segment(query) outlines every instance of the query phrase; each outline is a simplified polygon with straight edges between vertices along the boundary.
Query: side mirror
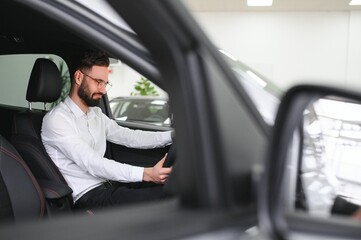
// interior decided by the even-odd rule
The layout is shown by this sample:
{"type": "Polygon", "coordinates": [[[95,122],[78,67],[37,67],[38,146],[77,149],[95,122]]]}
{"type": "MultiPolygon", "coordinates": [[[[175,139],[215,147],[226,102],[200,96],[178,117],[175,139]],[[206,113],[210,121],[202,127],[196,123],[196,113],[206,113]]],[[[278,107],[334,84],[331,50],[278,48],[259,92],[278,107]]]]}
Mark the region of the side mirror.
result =
{"type": "Polygon", "coordinates": [[[304,85],[295,87],[289,90],[282,99],[276,119],[271,140],[268,158],[265,165],[265,169],[260,181],[259,187],[260,225],[267,234],[282,239],[287,239],[289,234],[306,234],[313,233],[330,236],[337,236],[361,239],[360,223],[358,214],[361,210],[361,94],[340,89],[317,86],[304,85]]]}

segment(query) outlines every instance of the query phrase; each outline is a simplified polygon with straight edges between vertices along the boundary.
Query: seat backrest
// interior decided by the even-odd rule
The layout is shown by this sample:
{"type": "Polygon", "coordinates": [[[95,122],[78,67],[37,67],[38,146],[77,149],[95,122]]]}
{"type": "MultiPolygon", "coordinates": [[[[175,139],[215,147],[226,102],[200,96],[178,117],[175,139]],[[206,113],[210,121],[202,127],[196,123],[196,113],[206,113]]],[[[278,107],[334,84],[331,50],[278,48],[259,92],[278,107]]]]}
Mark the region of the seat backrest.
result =
{"type": "Polygon", "coordinates": [[[40,134],[42,121],[45,114],[45,112],[29,112],[21,112],[14,115],[11,141],[31,170],[36,178],[39,179],[50,180],[59,183],[66,184],[65,180],[60,172],[57,167],[51,159],[47,153],[42,143],[40,134]]]}
{"type": "Polygon", "coordinates": [[[46,215],[46,208],[45,199],[41,189],[32,173],[15,148],[4,138],[0,134],[0,220],[2,223],[9,222],[13,222],[17,223],[31,219],[40,219],[46,215]]]}
{"type": "Polygon", "coordinates": [[[60,96],[62,88],[62,81],[60,73],[55,63],[48,59],[37,59],[32,70],[27,90],[26,98],[29,103],[29,110],[24,112],[20,112],[14,115],[11,140],[12,143],[29,167],[38,180],[49,180],[56,183],[67,184],[59,170],[49,156],[46,151],[41,140],[41,129],[43,118],[47,111],[35,110],[31,108],[31,102],[40,102],[47,103],[56,101],[60,96]]]}

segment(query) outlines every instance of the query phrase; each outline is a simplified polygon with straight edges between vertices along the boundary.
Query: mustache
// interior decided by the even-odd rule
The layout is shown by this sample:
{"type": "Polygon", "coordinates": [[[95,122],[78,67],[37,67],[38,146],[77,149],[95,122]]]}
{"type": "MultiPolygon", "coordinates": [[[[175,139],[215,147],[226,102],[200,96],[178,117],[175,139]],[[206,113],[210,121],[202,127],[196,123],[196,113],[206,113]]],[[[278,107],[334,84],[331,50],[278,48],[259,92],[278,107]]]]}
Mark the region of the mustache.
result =
{"type": "Polygon", "coordinates": [[[100,95],[102,97],[104,94],[100,92],[96,92],[98,93],[94,93],[90,96],[93,97],[95,95],[100,95]]]}

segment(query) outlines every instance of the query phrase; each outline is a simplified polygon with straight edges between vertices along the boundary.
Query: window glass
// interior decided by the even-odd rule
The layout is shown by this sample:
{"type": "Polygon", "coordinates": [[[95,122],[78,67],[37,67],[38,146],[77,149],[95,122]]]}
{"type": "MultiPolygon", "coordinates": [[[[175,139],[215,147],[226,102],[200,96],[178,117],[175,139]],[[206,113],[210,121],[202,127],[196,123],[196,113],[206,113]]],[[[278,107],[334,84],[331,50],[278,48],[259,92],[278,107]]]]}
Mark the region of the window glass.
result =
{"type": "Polygon", "coordinates": [[[125,64],[120,61],[115,59],[111,59],[109,80],[112,84],[112,88],[108,92],[108,97],[110,101],[110,106],[114,119],[119,122],[136,123],[142,123],[168,127],[171,123],[169,106],[168,101],[168,94],[149,80],[125,64]]]}
{"type": "MultiPolygon", "coordinates": [[[[25,54],[23,55],[6,55],[0,56],[0,70],[3,80],[7,83],[1,86],[0,91],[0,104],[21,107],[28,107],[28,103],[26,100],[26,94],[28,83],[34,63],[37,58],[47,58],[53,60],[61,71],[63,80],[63,90],[61,98],[67,95],[70,85],[68,68],[63,59],[58,56],[49,54],[25,54]]],[[[44,109],[43,103],[32,103],[32,108],[39,109],[44,109]]],[[[54,103],[48,104],[47,108],[49,109],[53,107],[57,103],[60,99],[54,103]]]]}
{"type": "Polygon", "coordinates": [[[277,86],[269,80],[257,73],[252,69],[242,63],[230,54],[222,50],[219,50],[221,54],[233,71],[233,72],[244,88],[267,124],[273,125],[276,115],[277,110],[280,102],[280,98],[282,94],[282,90],[277,86]]]}
{"type": "Polygon", "coordinates": [[[221,162],[225,159],[230,160],[226,162],[227,174],[232,184],[230,188],[236,190],[232,193],[236,202],[239,203],[244,201],[248,201],[249,197],[246,188],[238,185],[238,179],[245,178],[245,174],[251,171],[255,164],[258,164],[264,158],[265,148],[267,143],[267,139],[251,115],[246,105],[242,102],[238,96],[239,93],[235,91],[233,85],[226,81],[222,71],[210,57],[205,63],[207,70],[207,77],[209,81],[212,99],[213,109],[217,111],[216,120],[218,132],[215,132],[223,144],[222,146],[224,155],[224,159],[220,159],[221,162]]]}
{"type": "MultiPolygon", "coordinates": [[[[112,84],[112,88],[108,91],[108,95],[112,112],[115,119],[119,122],[143,123],[167,127],[171,125],[168,98],[168,94],[160,88],[137,72],[117,59],[110,59],[109,76],[109,80],[112,84]]],[[[34,63],[37,58],[45,58],[53,60],[60,70],[63,81],[63,87],[61,96],[57,101],[47,104],[46,108],[49,110],[55,106],[68,95],[70,87],[70,78],[68,68],[63,59],[59,56],[48,54],[24,54],[20,55],[6,55],[0,56],[0,70],[2,74],[2,78],[7,82],[0,90],[0,104],[19,107],[24,107],[28,108],[28,103],[26,100],[26,94],[28,83],[34,63]]],[[[44,109],[43,103],[32,103],[32,109],[44,109]]]]}

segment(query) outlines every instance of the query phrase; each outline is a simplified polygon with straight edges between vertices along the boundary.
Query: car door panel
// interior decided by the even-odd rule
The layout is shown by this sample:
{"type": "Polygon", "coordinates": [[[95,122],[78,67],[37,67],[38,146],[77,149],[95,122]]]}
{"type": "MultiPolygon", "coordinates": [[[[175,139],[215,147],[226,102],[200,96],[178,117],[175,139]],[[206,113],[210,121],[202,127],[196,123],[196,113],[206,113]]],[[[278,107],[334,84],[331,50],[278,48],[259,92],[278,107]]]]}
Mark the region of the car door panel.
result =
{"type": "MultiPolygon", "coordinates": [[[[107,142],[107,149],[105,155],[106,158],[112,159],[119,162],[138,166],[147,167],[154,166],[159,160],[163,158],[169,147],[150,149],[140,149],[130,148],[109,142],[107,142]]],[[[119,121],[118,123],[120,126],[129,128],[135,130],[153,131],[168,130],[172,129],[167,127],[162,127],[149,124],[133,123],[128,123],[119,121]]],[[[102,110],[102,112],[112,118],[112,114],[109,105],[109,98],[105,95],[102,99],[99,106],[102,110]]]]}
{"type": "Polygon", "coordinates": [[[150,149],[136,149],[114,144],[113,143],[109,143],[109,147],[111,152],[112,159],[113,159],[119,162],[137,166],[148,167],[154,166],[157,162],[163,158],[167,152],[169,148],[169,147],[150,149]]]}
{"type": "MultiPolygon", "coordinates": [[[[107,142],[107,148],[106,157],[113,159],[119,162],[138,166],[147,167],[154,166],[158,161],[162,159],[167,152],[169,148],[169,146],[151,149],[141,149],[131,148],[116,144],[107,142]]],[[[117,123],[121,126],[136,130],[153,131],[160,131],[157,129],[162,127],[153,126],[148,124],[136,124],[130,123],[128,124],[123,122],[121,123],[117,123]]]]}

